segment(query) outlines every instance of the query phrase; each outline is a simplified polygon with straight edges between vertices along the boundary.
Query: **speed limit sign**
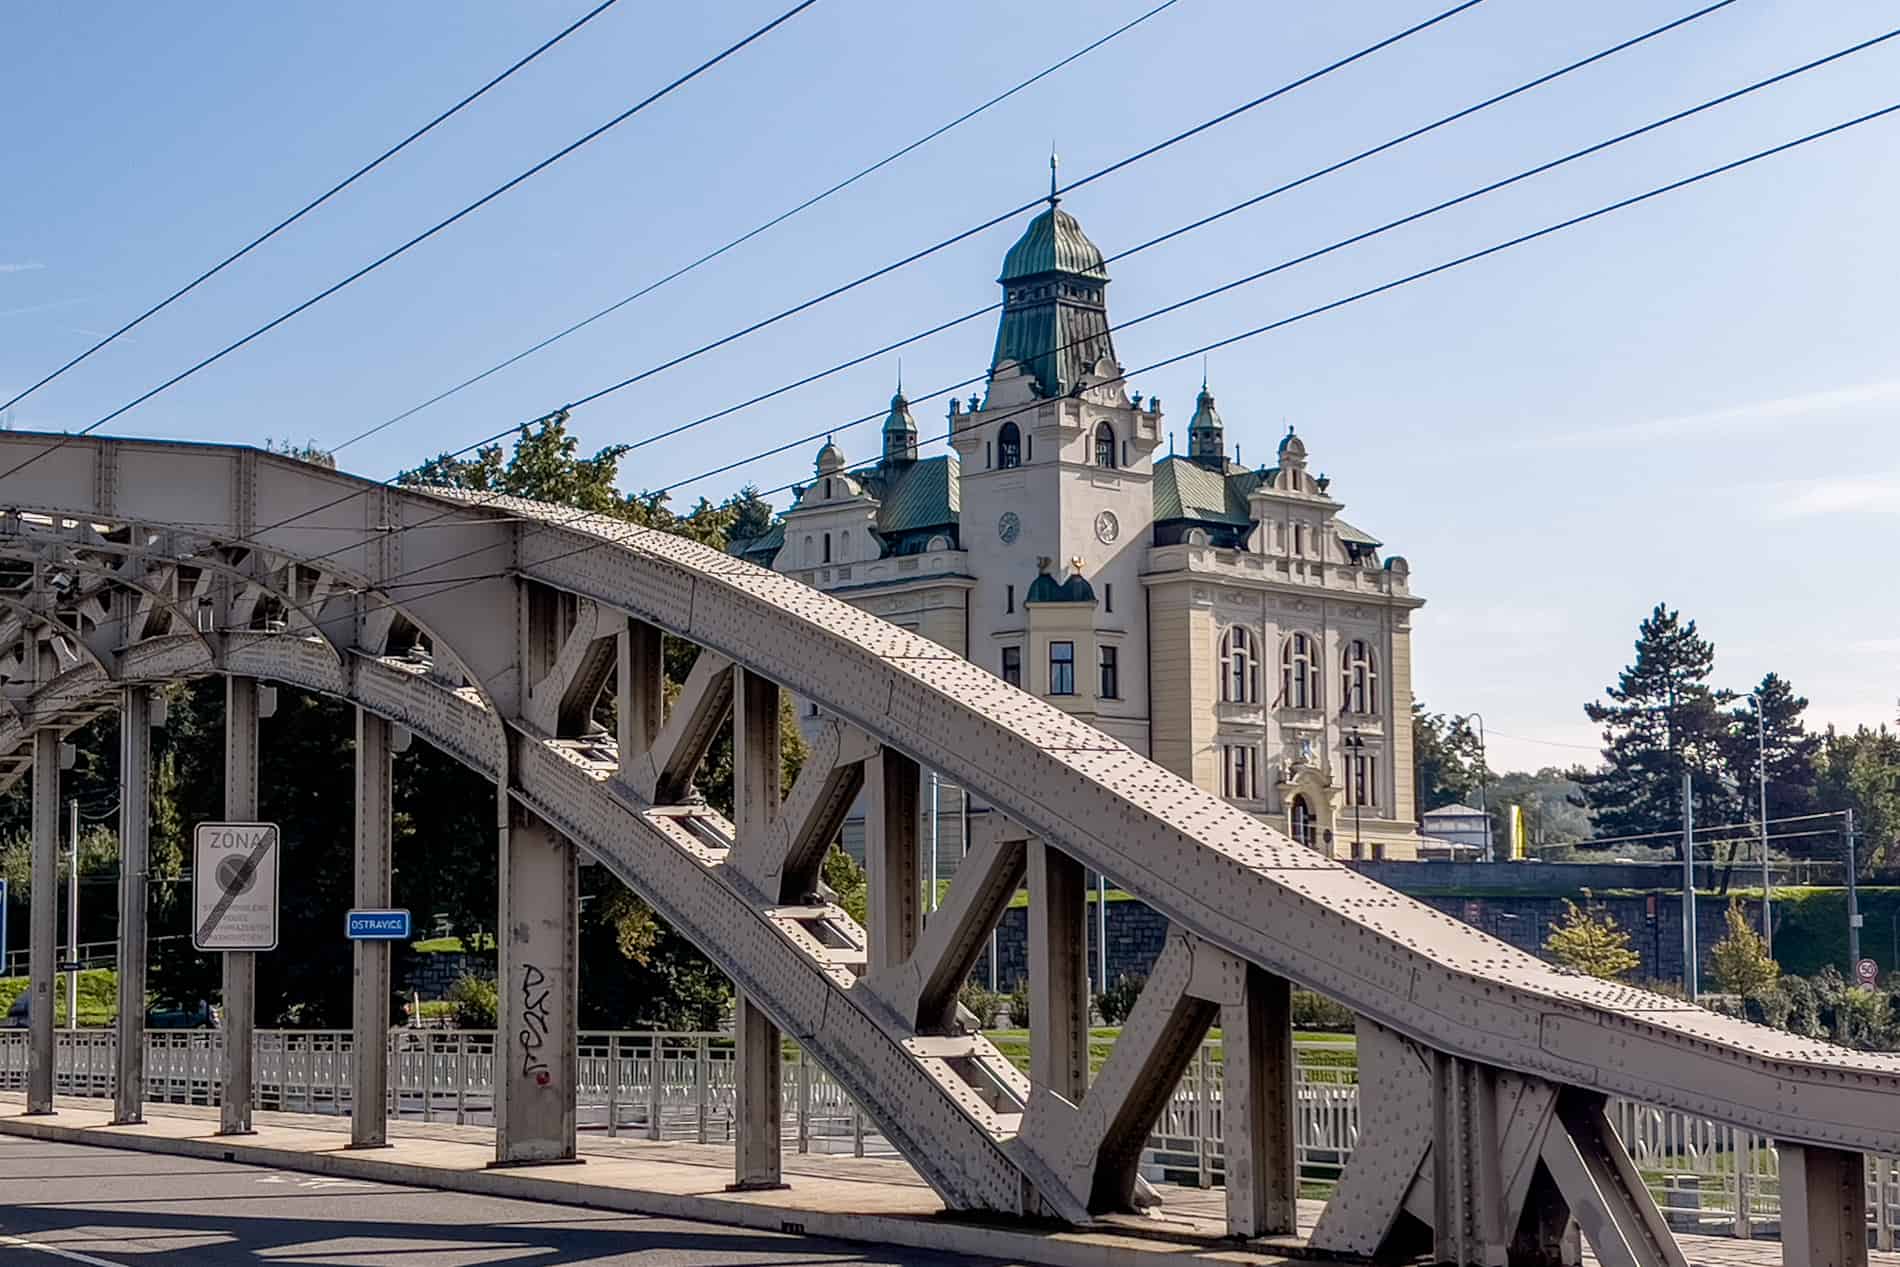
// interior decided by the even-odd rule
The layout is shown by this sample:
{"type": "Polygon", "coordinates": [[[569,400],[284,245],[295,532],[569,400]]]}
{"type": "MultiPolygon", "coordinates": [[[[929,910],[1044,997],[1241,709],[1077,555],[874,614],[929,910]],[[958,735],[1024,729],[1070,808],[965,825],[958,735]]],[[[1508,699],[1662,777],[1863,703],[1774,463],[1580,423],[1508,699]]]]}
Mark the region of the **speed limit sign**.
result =
{"type": "Polygon", "coordinates": [[[1879,972],[1878,963],[1871,959],[1863,958],[1857,962],[1855,972],[1857,983],[1862,986],[1872,986],[1877,983],[1879,972]]]}

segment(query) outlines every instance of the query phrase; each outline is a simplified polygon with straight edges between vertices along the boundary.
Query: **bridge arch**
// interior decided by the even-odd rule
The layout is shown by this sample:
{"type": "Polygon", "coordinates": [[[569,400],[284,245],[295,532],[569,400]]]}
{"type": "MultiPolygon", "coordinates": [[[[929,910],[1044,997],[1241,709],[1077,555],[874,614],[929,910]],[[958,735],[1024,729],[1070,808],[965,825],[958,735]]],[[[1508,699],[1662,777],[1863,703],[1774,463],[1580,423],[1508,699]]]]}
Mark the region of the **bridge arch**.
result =
{"type": "Polygon", "coordinates": [[[0,460],[35,464],[0,485],[0,504],[74,521],[127,522],[256,550],[348,583],[312,610],[309,632],[166,633],[130,643],[112,666],[83,664],[8,694],[16,713],[0,720],[0,752],[14,752],[126,685],[215,672],[277,680],[334,695],[417,733],[498,782],[511,801],[595,855],[731,976],[744,996],[814,1054],[953,1208],[1082,1219],[1143,1201],[1126,1146],[1168,1072],[1214,1019],[1251,1026],[1241,1144],[1260,1172],[1230,1210],[1246,1231],[1289,1230],[1293,1178],[1272,1128],[1286,982],[1328,993],[1367,1019],[1368,1127],[1408,1142],[1385,1161],[1350,1170],[1317,1236],[1325,1247],[1373,1255],[1409,1212],[1460,1262],[1513,1235],[1528,1203],[1556,1192],[1573,1212],[1595,1201],[1598,1253],[1614,1261],[1680,1261],[1600,1116],[1603,1095],[1621,1094],[1734,1123],[1821,1154],[1900,1150],[1900,1056],[1846,1052],[1728,1019],[1664,996],[1566,973],[1358,876],[937,645],[778,575],[665,533],[517,499],[387,488],[245,449],[15,435],[0,437],[0,460]],[[1093,1084],[1074,1068],[1074,971],[1055,950],[1086,865],[1166,915],[1176,932],[1109,1064],[1093,1084]],[[1026,1078],[956,1017],[955,986],[1026,871],[1045,946],[1042,1053],[1026,1078]],[[783,803],[737,774],[735,823],[690,800],[691,771],[728,714],[754,758],[788,688],[830,716],[812,763],[783,803]],[[903,839],[903,787],[921,765],[937,770],[999,811],[935,920],[918,926],[915,839],[903,839]],[[575,733],[573,700],[599,690],[609,656],[625,671],[664,631],[705,649],[671,716],[622,733],[610,750],[575,733]],[[814,855],[859,790],[869,788],[876,839],[870,928],[806,888],[814,855]],[[389,612],[430,633],[439,672],[388,654],[389,612]],[[162,470],[165,484],[121,480],[131,455],[162,470]],[[417,576],[435,580],[385,599],[417,576]]]}

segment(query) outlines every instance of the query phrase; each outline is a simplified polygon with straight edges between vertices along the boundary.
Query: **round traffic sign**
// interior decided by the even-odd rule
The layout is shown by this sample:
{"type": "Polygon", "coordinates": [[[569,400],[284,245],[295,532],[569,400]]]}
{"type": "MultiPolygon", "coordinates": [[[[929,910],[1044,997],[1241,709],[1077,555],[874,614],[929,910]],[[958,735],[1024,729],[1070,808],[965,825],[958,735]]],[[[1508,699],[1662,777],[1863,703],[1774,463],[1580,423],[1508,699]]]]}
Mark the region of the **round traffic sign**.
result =
{"type": "Polygon", "coordinates": [[[1856,963],[1856,981],[1863,986],[1873,986],[1878,982],[1879,970],[1877,962],[1871,959],[1863,958],[1856,963]]]}

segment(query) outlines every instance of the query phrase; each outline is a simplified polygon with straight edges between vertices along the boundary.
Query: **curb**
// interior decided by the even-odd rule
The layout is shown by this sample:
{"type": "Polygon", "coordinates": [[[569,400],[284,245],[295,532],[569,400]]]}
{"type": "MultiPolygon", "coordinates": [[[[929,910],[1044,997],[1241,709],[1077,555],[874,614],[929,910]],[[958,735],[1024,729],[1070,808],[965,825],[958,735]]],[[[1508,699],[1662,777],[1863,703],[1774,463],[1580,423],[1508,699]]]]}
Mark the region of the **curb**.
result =
{"type": "Polygon", "coordinates": [[[748,1229],[984,1257],[1040,1267],[1171,1267],[1274,1267],[1290,1259],[1237,1246],[1198,1246],[1150,1240],[1115,1231],[1036,1232],[949,1219],[812,1211],[749,1201],[661,1193],[548,1178],[549,1170],[522,1171],[446,1169],[341,1152],[307,1152],[232,1141],[115,1133],[111,1128],[65,1126],[53,1122],[0,1117],[0,1134],[87,1146],[107,1147],[472,1194],[686,1220],[748,1229]]]}

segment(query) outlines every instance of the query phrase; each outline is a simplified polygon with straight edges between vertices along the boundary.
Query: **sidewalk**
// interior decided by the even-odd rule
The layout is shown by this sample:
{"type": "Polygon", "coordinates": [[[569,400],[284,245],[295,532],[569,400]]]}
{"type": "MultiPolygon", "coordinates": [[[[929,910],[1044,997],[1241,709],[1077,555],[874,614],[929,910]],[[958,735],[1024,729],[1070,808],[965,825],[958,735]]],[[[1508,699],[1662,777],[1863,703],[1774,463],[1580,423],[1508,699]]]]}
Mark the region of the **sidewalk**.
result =
{"type": "MultiPolygon", "coordinates": [[[[1221,1191],[1163,1186],[1165,1215],[1103,1228],[1061,1231],[990,1225],[948,1217],[931,1189],[901,1160],[786,1153],[783,1168],[786,1190],[729,1194],[733,1156],[728,1146],[581,1135],[581,1164],[490,1170],[494,1145],[490,1127],[390,1121],[388,1149],[350,1151],[347,1118],[259,1111],[251,1137],[217,1137],[217,1109],[154,1103],[140,1127],[110,1127],[110,1106],[94,1098],[59,1096],[53,1117],[24,1117],[24,1095],[0,1092],[0,1132],[378,1181],[943,1251],[1053,1267],[1264,1266],[1295,1261],[1268,1244],[1224,1242],[1221,1191]]],[[[1777,1243],[1688,1236],[1680,1238],[1689,1261],[1704,1267],[1770,1267],[1781,1262],[1777,1243]]],[[[1301,1234],[1318,1218],[1320,1202],[1301,1202],[1301,1234]]],[[[1879,1267],[1900,1267],[1900,1254],[1872,1254],[1879,1267]]]]}

